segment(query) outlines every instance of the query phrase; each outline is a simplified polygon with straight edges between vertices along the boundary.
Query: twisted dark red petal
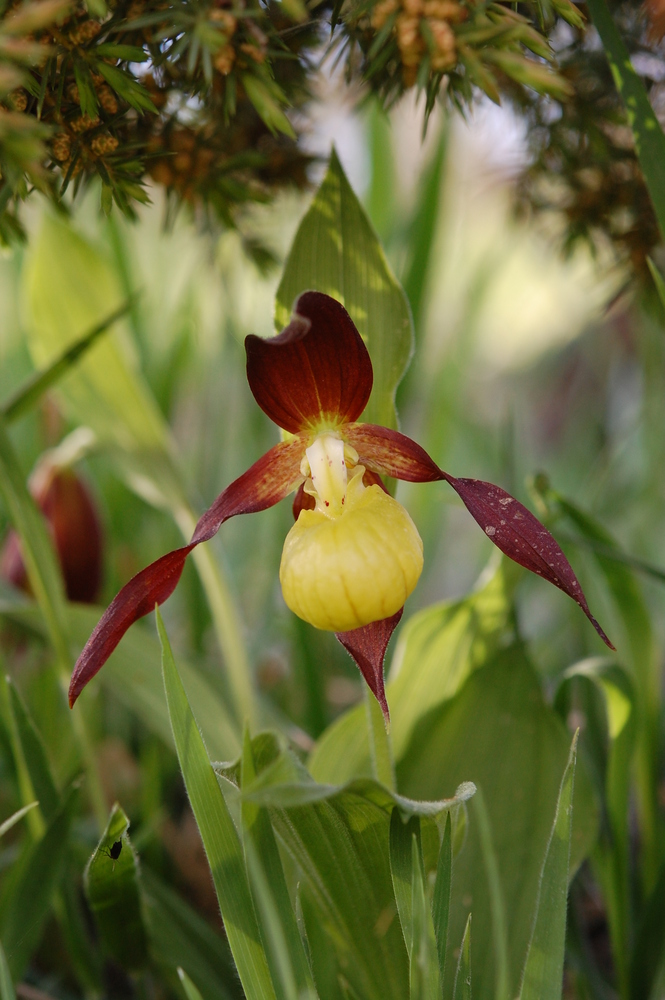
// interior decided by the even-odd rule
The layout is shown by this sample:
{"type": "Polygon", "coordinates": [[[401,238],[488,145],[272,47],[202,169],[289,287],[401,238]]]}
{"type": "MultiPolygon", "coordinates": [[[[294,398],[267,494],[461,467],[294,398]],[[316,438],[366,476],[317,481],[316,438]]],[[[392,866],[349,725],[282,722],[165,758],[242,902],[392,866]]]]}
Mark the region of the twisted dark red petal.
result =
{"type": "Polygon", "coordinates": [[[409,482],[430,482],[444,479],[445,475],[429,456],[425,450],[410,438],[394,430],[373,424],[355,423],[343,427],[341,432],[345,440],[355,448],[359,456],[359,462],[374,472],[409,482]]]}
{"type": "Polygon", "coordinates": [[[403,607],[393,616],[347,632],[335,633],[336,637],[356,662],[365,680],[381,707],[387,726],[390,720],[389,710],[385,694],[383,671],[384,659],[389,641],[403,614],[403,607]]]}
{"type": "Polygon", "coordinates": [[[264,339],[251,335],[246,338],[247,376],[251,390],[259,406],[279,426],[292,433],[326,422],[337,423],[356,421],[367,405],[372,388],[373,376],[369,354],[352,320],[342,305],[324,293],[310,291],[301,295],[296,302],[291,323],[276,338],[264,339]]]}
{"type": "Polygon", "coordinates": [[[187,556],[196,545],[213,537],[223,522],[236,515],[257,512],[273,506],[296,488],[302,480],[300,465],[305,445],[300,438],[282,442],[271,449],[223,492],[199,521],[189,544],[166,554],[143,570],[125,585],[102,616],[76,663],[69,687],[69,702],[71,708],[85,686],[104,664],[130,626],[170,597],[180,578],[187,556]]]}
{"type": "Polygon", "coordinates": [[[609,649],[616,649],[590,611],[582,589],[569,562],[555,539],[530,511],[504,490],[492,484],[471,479],[458,479],[444,473],[444,477],[458,494],[471,514],[494,544],[507,556],[527,569],[546,579],[572,598],[581,608],[609,649]]]}

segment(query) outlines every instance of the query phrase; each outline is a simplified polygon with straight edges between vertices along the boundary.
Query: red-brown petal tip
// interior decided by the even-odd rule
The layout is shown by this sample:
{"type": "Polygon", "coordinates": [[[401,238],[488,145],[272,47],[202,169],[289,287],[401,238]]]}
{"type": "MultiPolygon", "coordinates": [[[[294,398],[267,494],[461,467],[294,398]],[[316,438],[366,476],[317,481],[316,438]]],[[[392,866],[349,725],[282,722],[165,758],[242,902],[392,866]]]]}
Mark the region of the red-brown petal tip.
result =
{"type": "Polygon", "coordinates": [[[370,689],[376,698],[382,710],[388,728],[390,721],[390,715],[385,693],[383,669],[385,655],[389,641],[403,614],[403,608],[390,617],[347,632],[335,633],[336,637],[355,661],[370,689]]]}
{"type": "Polygon", "coordinates": [[[310,291],[302,293],[295,304],[292,322],[277,336],[266,340],[251,334],[246,338],[247,376],[251,390],[259,406],[278,425],[292,434],[324,422],[345,422],[357,420],[367,404],[372,389],[373,375],[369,354],[353,322],[344,307],[332,297],[320,292],[310,291]]]}
{"type": "Polygon", "coordinates": [[[528,509],[500,487],[481,481],[469,479],[461,479],[445,474],[445,479],[458,494],[471,514],[494,544],[506,555],[520,565],[549,581],[573,599],[581,608],[601,638],[610,649],[616,649],[591,613],[580,584],[564,553],[552,535],[528,509]]]}
{"type": "Polygon", "coordinates": [[[189,552],[198,544],[211,538],[225,521],[236,515],[261,511],[274,505],[294,490],[302,479],[300,463],[304,449],[304,443],[297,438],[275,445],[242,475],[226,488],[199,520],[189,545],[166,554],[138,574],[125,585],[102,616],[76,663],[69,687],[69,703],[71,708],[83,689],[102,667],[130,626],[168,598],[176,587],[189,552]]]}
{"type": "Polygon", "coordinates": [[[78,659],[73,672],[69,688],[69,704],[71,709],[83,689],[98,672],[112,653],[129,627],[136,621],[153,610],[156,604],[162,604],[171,595],[179,580],[188,554],[194,546],[190,545],[166,554],[136,575],[120,591],[104,613],[78,659]]]}

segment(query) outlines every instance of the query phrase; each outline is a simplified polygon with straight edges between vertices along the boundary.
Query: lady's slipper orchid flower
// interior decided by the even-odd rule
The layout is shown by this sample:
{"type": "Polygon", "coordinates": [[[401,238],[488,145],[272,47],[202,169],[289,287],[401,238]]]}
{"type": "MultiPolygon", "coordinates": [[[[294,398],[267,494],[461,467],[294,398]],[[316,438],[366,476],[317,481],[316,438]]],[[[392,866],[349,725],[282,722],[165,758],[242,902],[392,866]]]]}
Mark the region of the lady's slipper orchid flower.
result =
{"type": "Polygon", "coordinates": [[[165,555],[134,577],[118,594],[101,619],[77,661],[68,694],[72,706],[85,685],[103,665],[131,624],[169,598],[178,582],[187,556],[197,544],[212,538],[224,521],[235,515],[262,511],[298,490],[293,508],[297,519],[285,542],[279,576],[285,601],[295,613],[318,628],[334,632],[356,662],[388,718],[383,681],[383,658],[391,635],[423,568],[422,542],[406,510],[384,490],[380,475],[413,482],[448,481],[492,541],[509,557],[558,586],[578,603],[605,642],[611,644],[592,615],[573,570],[553,537],[524,506],[497,486],[475,480],[457,479],[440,469],[420,446],[398,431],[359,422],[371,394],[373,375],[369,353],[345,308],[326,294],[310,291],[298,297],[290,324],[282,333],[268,341],[253,335],[246,337],[247,375],[251,391],[262,410],[289,435],[228,486],[199,521],[189,544],[165,555]]]}

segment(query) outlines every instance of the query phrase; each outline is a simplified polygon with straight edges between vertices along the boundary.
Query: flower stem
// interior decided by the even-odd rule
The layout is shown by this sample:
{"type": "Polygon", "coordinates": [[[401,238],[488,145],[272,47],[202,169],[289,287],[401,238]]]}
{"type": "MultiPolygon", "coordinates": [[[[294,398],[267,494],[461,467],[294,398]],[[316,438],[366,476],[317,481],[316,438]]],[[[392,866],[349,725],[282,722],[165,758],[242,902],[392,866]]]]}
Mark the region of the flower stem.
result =
{"type": "Polygon", "coordinates": [[[391,738],[380,706],[369,688],[365,688],[365,701],[369,748],[373,772],[376,780],[392,791],[396,791],[396,783],[391,738]]]}

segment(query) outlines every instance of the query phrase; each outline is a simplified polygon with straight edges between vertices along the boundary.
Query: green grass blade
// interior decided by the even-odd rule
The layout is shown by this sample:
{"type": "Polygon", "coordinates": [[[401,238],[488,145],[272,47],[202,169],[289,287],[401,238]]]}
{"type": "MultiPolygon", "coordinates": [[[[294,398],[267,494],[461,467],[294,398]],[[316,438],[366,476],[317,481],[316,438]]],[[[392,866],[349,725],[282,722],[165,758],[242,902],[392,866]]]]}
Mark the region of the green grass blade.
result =
{"type": "Polygon", "coordinates": [[[44,617],[52,644],[61,663],[67,666],[69,659],[69,652],[63,583],[56,555],[43,516],[38,510],[25,485],[25,477],[5,428],[4,421],[0,417],[0,494],[4,501],[14,528],[21,539],[22,553],[31,586],[44,617]]]}
{"type": "MultiPolygon", "coordinates": [[[[97,342],[57,390],[65,410],[72,419],[92,429],[99,443],[110,449],[120,472],[130,489],[155,506],[168,508],[187,542],[198,519],[188,503],[188,495],[174,457],[169,429],[152,394],[121,345],[112,335],[97,342]]],[[[88,328],[117,308],[126,297],[115,270],[96,247],[80,236],[68,222],[47,213],[26,257],[22,275],[26,305],[28,345],[35,365],[47,366],[71,346],[75,331],[88,328]]],[[[239,731],[245,717],[254,719],[258,711],[244,641],[230,587],[221,568],[206,545],[201,547],[192,556],[202,581],[229,676],[239,731]]],[[[104,810],[101,829],[107,818],[104,810]]]]}
{"type": "MultiPolygon", "coordinates": [[[[9,686],[9,677],[5,676],[0,660],[0,711],[12,754],[20,798],[25,806],[34,801],[36,796],[25,757],[13,709],[9,686]]],[[[41,810],[38,808],[28,816],[28,827],[31,837],[35,842],[43,836],[45,826],[41,810]]]]}
{"type": "MultiPolygon", "coordinates": [[[[0,496],[4,499],[13,525],[21,541],[22,553],[31,586],[44,619],[50,641],[54,649],[61,678],[66,688],[72,664],[69,647],[70,641],[65,597],[61,573],[51,539],[43,517],[37,508],[26,487],[23,472],[0,416],[0,496]]],[[[74,734],[78,741],[86,768],[88,792],[101,830],[105,824],[106,806],[93,752],[89,745],[82,713],[72,716],[74,734]]]]}
{"type": "MultiPolygon", "coordinates": [[[[248,799],[243,799],[241,810],[244,846],[249,879],[268,962],[279,1000],[296,1000],[317,997],[312,974],[293,910],[275,837],[266,807],[258,806],[248,799]]],[[[241,769],[242,777],[241,788],[250,787],[256,776],[256,765],[248,729],[245,729],[241,769]]]]}
{"type": "Polygon", "coordinates": [[[456,973],[453,994],[453,1000],[472,1000],[471,957],[471,925],[472,917],[470,912],[465,927],[456,973]]]}
{"type": "Polygon", "coordinates": [[[22,807],[14,813],[0,825],[0,838],[6,833],[30,811],[39,805],[38,801],[34,801],[22,807]]]}
{"type": "Polygon", "coordinates": [[[665,280],[651,258],[647,256],[647,263],[662,305],[665,310],[665,280]]]}
{"type": "Polygon", "coordinates": [[[78,797],[78,786],[72,786],[47,828],[41,840],[31,846],[15,865],[4,888],[0,904],[0,934],[13,978],[21,978],[32,954],[39,943],[44,923],[51,908],[52,899],[61,877],[68,844],[69,832],[78,797]]]}
{"type": "Polygon", "coordinates": [[[40,810],[47,824],[60,806],[60,795],[55,782],[42,738],[37,730],[19,693],[13,682],[8,682],[12,711],[16,724],[17,734],[21,744],[24,758],[35,796],[39,802],[40,810]]]}
{"type": "Polygon", "coordinates": [[[572,741],[568,762],[563,775],[553,826],[542,870],[532,937],[527,955],[519,1000],[560,1000],[562,989],[572,817],[572,806],[577,743],[577,732],[572,741]]]}
{"type": "Polygon", "coordinates": [[[446,954],[452,880],[452,832],[450,813],[446,818],[446,823],[437,865],[437,870],[432,903],[432,913],[437,945],[441,983],[444,983],[446,954]]]}
{"type": "Polygon", "coordinates": [[[439,1000],[441,989],[435,935],[431,912],[425,896],[421,847],[420,817],[414,816],[404,823],[399,808],[394,808],[391,815],[390,828],[390,863],[392,879],[400,922],[409,958],[411,1000],[439,1000]]]}
{"type": "Polygon", "coordinates": [[[412,838],[420,836],[420,821],[418,816],[410,817],[406,823],[403,820],[399,808],[395,807],[392,811],[390,826],[390,868],[397,909],[407,951],[411,952],[413,940],[412,882],[412,838]]]}
{"type": "Polygon", "coordinates": [[[372,360],[374,383],[371,397],[363,416],[364,421],[395,427],[397,423],[394,401],[396,388],[403,376],[411,356],[413,335],[410,311],[405,294],[391,270],[379,241],[364,210],[350,186],[337,156],[333,149],[326,175],[299,227],[286,263],[283,276],[277,292],[275,322],[279,331],[289,322],[292,307],[298,295],[308,289],[322,291],[339,300],[346,308],[366,343],[372,360]]]}
{"type": "MultiPolygon", "coordinates": [[[[158,640],[140,625],[127,632],[121,647],[113,654],[99,677],[100,683],[129,710],[136,714],[143,724],[170,746],[173,740],[161,675],[161,650],[158,640]]],[[[237,729],[223,700],[201,671],[189,663],[180,662],[179,669],[189,701],[203,732],[206,743],[215,759],[228,760],[238,756],[241,744],[237,729]]],[[[46,631],[39,608],[21,598],[7,598],[0,599],[0,616],[30,632],[45,637],[46,631]]],[[[70,632],[75,647],[82,648],[101,616],[102,609],[82,605],[68,604],[67,609],[70,632]]]]}
{"type": "Polygon", "coordinates": [[[0,414],[8,424],[17,419],[34,407],[44,393],[59,381],[96,341],[99,336],[108,331],[114,323],[130,310],[133,301],[128,300],[98,323],[66,349],[42,371],[38,372],[14,393],[0,408],[0,414]]]}
{"type": "Polygon", "coordinates": [[[227,942],[212,930],[209,924],[144,864],[141,873],[142,899],[152,958],[170,979],[175,979],[178,966],[185,968],[205,1000],[242,1000],[242,992],[237,973],[227,942]]]}
{"type": "Polygon", "coordinates": [[[142,968],[147,961],[147,939],[141,911],[138,876],[138,860],[127,834],[129,820],[117,802],[113,807],[103,834],[85,870],[84,881],[85,894],[101,937],[107,950],[124,969],[135,970],[142,968]],[[113,851],[117,852],[120,843],[119,853],[115,857],[113,851]]]}
{"type": "Polygon", "coordinates": [[[643,82],[632,65],[628,51],[605,0],[588,0],[589,12],[601,38],[611,69],[615,84],[625,104],[629,123],[633,132],[636,152],[652,202],[662,237],[665,238],[665,135],[650,103],[643,82]]]}
{"type": "Polygon", "coordinates": [[[479,829],[479,837],[488,886],[496,963],[496,976],[494,996],[498,1000],[507,1000],[509,995],[508,974],[508,931],[504,899],[501,883],[497,858],[493,842],[490,821],[481,788],[478,788],[471,807],[479,829]]]}
{"type": "Polygon", "coordinates": [[[201,993],[181,966],[177,971],[187,998],[187,1000],[203,1000],[201,993]]]}
{"type": "Polygon", "coordinates": [[[0,942],[0,1000],[16,1000],[16,995],[10,971],[2,944],[0,942]]]}
{"type": "Polygon", "coordinates": [[[555,698],[555,704],[563,718],[573,705],[578,705],[588,718],[583,737],[591,757],[596,762],[595,770],[601,777],[601,793],[605,802],[606,820],[592,856],[594,873],[600,883],[606,903],[617,978],[621,996],[628,996],[632,901],[629,822],[631,785],[636,737],[638,730],[634,686],[629,675],[618,665],[604,658],[595,658],[579,663],[567,670],[555,698]],[[595,726],[593,703],[585,698],[584,684],[590,695],[594,690],[600,695],[605,726],[595,726]]]}
{"type": "Polygon", "coordinates": [[[412,938],[410,954],[410,1000],[440,1000],[441,990],[437,951],[431,913],[425,893],[421,854],[417,836],[413,834],[411,839],[412,879],[412,938]]]}
{"type": "Polygon", "coordinates": [[[432,160],[428,165],[420,182],[418,200],[408,228],[409,241],[408,252],[408,262],[403,279],[405,292],[411,305],[415,329],[420,331],[427,282],[431,262],[442,191],[442,180],[446,159],[448,144],[449,129],[443,124],[432,160]]]}
{"type": "Polygon", "coordinates": [[[643,910],[640,923],[638,927],[630,967],[630,989],[629,996],[635,1000],[651,997],[659,971],[665,959],[665,862],[661,869],[653,891],[643,910]]]}
{"type": "MultiPolygon", "coordinates": [[[[621,642],[618,643],[619,653],[628,658],[632,666],[641,723],[637,730],[637,798],[644,858],[643,873],[645,888],[649,893],[655,880],[660,862],[658,824],[659,808],[656,791],[658,782],[660,690],[660,667],[655,646],[649,611],[640,586],[631,568],[599,552],[595,556],[624,627],[629,648],[624,654],[621,642]]],[[[611,535],[588,514],[554,491],[549,491],[549,496],[586,539],[614,550],[620,551],[611,535]]]]}
{"type": "Polygon", "coordinates": [[[278,1000],[298,1000],[299,992],[284,929],[278,909],[262,864],[251,840],[245,841],[245,851],[248,874],[269,966],[278,1000]]]}
{"type": "Polygon", "coordinates": [[[235,827],[209,759],[204,743],[193,716],[172,654],[161,616],[157,610],[157,625],[162,647],[163,678],[176,748],[188,795],[197,822],[212,874],[228,939],[245,992],[253,1000],[275,1000],[275,995],[260,937],[247,877],[242,850],[235,827]]]}

